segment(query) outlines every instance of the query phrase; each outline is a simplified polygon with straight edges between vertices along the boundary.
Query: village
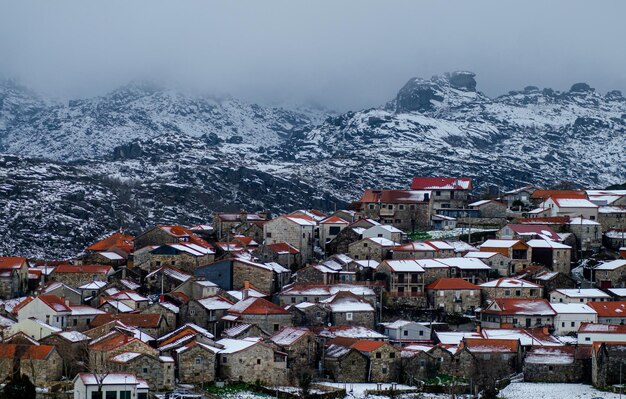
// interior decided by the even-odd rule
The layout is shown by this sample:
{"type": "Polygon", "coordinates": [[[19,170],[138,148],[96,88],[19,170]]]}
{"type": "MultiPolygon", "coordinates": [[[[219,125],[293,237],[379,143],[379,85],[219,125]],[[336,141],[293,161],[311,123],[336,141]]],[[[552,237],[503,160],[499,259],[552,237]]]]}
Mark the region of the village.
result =
{"type": "Polygon", "coordinates": [[[82,249],[71,259],[30,259],[13,253],[0,256],[0,382],[8,384],[24,374],[44,397],[87,399],[145,399],[187,390],[185,395],[220,397],[231,386],[278,397],[342,398],[361,385],[367,394],[387,396],[425,394],[496,398],[504,388],[518,384],[578,384],[609,393],[622,389],[626,351],[626,190],[545,189],[530,185],[487,196],[474,189],[471,177],[416,177],[402,189],[369,189],[343,210],[303,209],[280,215],[253,209],[207,215],[207,225],[155,225],[133,235],[121,229],[82,249]]]}

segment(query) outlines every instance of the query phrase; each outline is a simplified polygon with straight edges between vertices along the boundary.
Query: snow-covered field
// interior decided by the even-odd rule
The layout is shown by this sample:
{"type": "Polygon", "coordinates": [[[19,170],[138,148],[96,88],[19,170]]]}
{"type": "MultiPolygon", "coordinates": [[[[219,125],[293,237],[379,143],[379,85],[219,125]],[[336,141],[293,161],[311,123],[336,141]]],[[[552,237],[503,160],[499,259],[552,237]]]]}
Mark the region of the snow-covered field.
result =
{"type": "MultiPolygon", "coordinates": [[[[347,393],[346,399],[357,399],[366,398],[366,391],[379,390],[377,389],[388,390],[393,386],[390,384],[362,383],[321,383],[318,385],[322,385],[345,389],[347,393]]],[[[395,391],[411,390],[415,389],[415,387],[399,384],[395,384],[394,387],[395,391]]]]}
{"type": "Polygon", "coordinates": [[[563,398],[570,399],[590,399],[594,398],[615,399],[619,398],[619,394],[610,393],[597,390],[589,385],[578,384],[544,383],[512,383],[503,390],[499,396],[505,399],[559,399],[563,398]]]}

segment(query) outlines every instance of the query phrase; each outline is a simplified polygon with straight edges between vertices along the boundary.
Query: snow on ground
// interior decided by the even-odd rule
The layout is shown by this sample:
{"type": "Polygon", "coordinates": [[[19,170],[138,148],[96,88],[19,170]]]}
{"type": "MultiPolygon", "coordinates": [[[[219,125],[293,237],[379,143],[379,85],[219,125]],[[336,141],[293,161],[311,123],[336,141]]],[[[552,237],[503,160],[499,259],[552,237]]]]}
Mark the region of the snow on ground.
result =
{"type": "Polygon", "coordinates": [[[594,398],[615,399],[619,398],[619,394],[610,393],[597,390],[589,385],[578,384],[546,383],[513,383],[509,385],[501,391],[499,396],[505,399],[558,399],[562,398],[573,399],[590,399],[594,398]]]}
{"type": "MultiPolygon", "coordinates": [[[[391,389],[392,384],[361,383],[330,383],[325,382],[318,384],[342,389],[345,389],[347,393],[346,399],[356,399],[367,398],[365,391],[370,391],[379,389],[386,390],[391,389]]],[[[397,391],[408,390],[412,390],[416,388],[406,385],[398,384],[394,384],[394,389],[397,391]]],[[[369,398],[373,397],[371,396],[367,397],[369,398]]]]}

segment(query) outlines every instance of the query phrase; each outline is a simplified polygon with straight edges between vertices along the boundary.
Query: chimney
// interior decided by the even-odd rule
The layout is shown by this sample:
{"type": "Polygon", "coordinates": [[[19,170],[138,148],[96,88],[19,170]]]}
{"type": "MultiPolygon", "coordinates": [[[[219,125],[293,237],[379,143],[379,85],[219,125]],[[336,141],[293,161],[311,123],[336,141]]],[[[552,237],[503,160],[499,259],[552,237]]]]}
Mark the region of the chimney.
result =
{"type": "Polygon", "coordinates": [[[548,335],[549,333],[549,328],[546,326],[545,325],[542,329],[543,334],[548,335]]]}
{"type": "Polygon", "coordinates": [[[247,213],[246,211],[242,209],[240,212],[240,221],[243,223],[247,222],[247,213]]]}
{"type": "Polygon", "coordinates": [[[63,302],[64,300],[65,305],[69,307],[70,305],[70,303],[69,299],[64,296],[63,298],[62,296],[63,302]]]}
{"type": "Polygon", "coordinates": [[[248,299],[249,295],[250,284],[248,280],[245,280],[244,283],[244,287],[242,291],[242,300],[244,300],[248,299]]]}

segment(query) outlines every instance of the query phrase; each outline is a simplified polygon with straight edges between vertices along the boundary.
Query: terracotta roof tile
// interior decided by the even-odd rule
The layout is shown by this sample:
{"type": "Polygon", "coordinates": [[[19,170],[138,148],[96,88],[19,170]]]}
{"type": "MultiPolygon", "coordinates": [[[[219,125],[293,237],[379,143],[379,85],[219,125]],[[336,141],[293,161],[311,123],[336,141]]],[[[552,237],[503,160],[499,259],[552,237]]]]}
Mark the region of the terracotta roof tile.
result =
{"type": "Polygon", "coordinates": [[[86,248],[87,251],[108,251],[113,248],[118,248],[122,250],[127,253],[133,252],[134,245],[133,241],[135,236],[119,232],[117,232],[97,242],[86,248]]]}
{"type": "Polygon", "coordinates": [[[12,359],[18,356],[22,359],[26,359],[41,360],[46,359],[55,348],[54,346],[48,345],[25,345],[1,343],[0,346],[0,358],[7,359],[12,359]]]}
{"type": "Polygon", "coordinates": [[[138,313],[114,314],[107,313],[98,315],[92,320],[91,325],[93,327],[97,327],[108,323],[115,320],[119,321],[125,325],[133,327],[151,328],[155,328],[159,327],[161,321],[162,315],[155,313],[144,313],[146,314],[138,313]]]}
{"type": "Polygon", "coordinates": [[[23,257],[0,257],[0,269],[11,269],[20,268],[23,264],[27,262],[27,258],[23,257]]]}
{"type": "Polygon", "coordinates": [[[587,302],[587,305],[594,309],[598,315],[598,317],[617,317],[626,318],[626,301],[608,301],[606,302],[587,302]]]}
{"type": "Polygon", "coordinates": [[[105,265],[81,265],[61,264],[55,268],[54,273],[76,273],[99,274],[106,274],[110,273],[113,269],[111,266],[105,265]]]}
{"type": "Polygon", "coordinates": [[[353,348],[362,352],[371,352],[378,349],[382,346],[385,345],[385,341],[364,340],[360,340],[351,345],[351,348],[353,348]]]}
{"type": "Polygon", "coordinates": [[[480,287],[465,280],[460,278],[442,278],[426,286],[426,289],[439,290],[480,290],[480,287]]]}

